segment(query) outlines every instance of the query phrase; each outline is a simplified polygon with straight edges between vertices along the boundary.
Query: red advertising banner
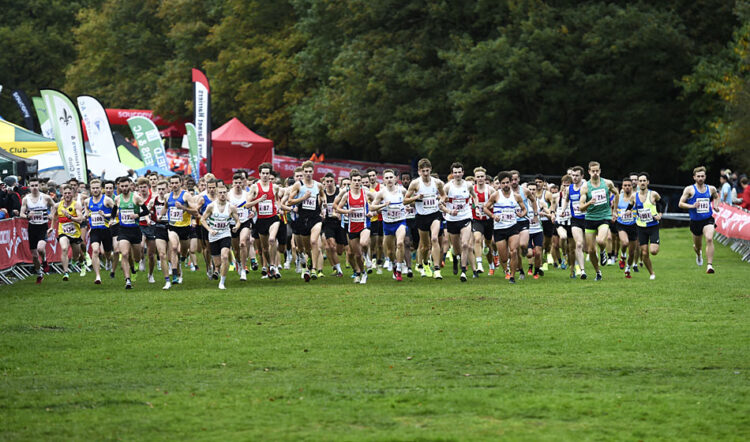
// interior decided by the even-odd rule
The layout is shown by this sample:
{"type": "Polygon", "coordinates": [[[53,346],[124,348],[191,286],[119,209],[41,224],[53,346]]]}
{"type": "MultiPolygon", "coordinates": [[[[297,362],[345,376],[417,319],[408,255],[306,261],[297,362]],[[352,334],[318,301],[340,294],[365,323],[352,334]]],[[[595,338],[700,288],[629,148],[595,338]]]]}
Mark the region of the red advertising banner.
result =
{"type": "MultiPolygon", "coordinates": [[[[273,168],[280,173],[282,177],[288,177],[293,176],[295,168],[300,167],[304,161],[293,157],[274,155],[273,160],[273,168]]],[[[315,171],[312,179],[319,180],[328,173],[333,173],[336,178],[341,177],[348,177],[351,170],[352,169],[343,167],[330,165],[325,163],[315,163],[315,171]]]]}
{"type": "MultiPolygon", "coordinates": [[[[18,264],[27,264],[33,262],[28,240],[28,220],[19,218],[0,221],[0,270],[6,269],[18,264]]],[[[61,255],[56,236],[54,232],[48,237],[46,250],[48,262],[60,262],[61,255]]]]}
{"type": "Polygon", "coordinates": [[[721,234],[729,238],[745,240],[750,241],[750,213],[739,208],[728,205],[724,203],[720,203],[720,212],[714,214],[716,225],[716,230],[721,234]]]}

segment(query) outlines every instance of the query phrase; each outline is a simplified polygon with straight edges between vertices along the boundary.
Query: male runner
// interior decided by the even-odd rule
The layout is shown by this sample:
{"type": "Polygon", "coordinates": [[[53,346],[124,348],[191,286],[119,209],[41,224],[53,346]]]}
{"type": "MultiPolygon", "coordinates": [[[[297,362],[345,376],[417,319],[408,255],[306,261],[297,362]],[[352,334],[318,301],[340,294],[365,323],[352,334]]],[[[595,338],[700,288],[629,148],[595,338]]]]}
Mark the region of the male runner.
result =
{"type": "Polygon", "coordinates": [[[272,183],[272,164],[263,162],[259,167],[260,180],[250,188],[247,198],[247,208],[256,207],[258,217],[255,228],[258,234],[263,258],[268,265],[268,279],[281,279],[277,237],[281,223],[278,216],[279,210],[280,190],[272,183]]]}
{"type": "Polygon", "coordinates": [[[354,270],[354,283],[367,284],[367,273],[364,266],[364,250],[369,246],[370,234],[370,217],[369,202],[373,196],[361,187],[361,173],[355,169],[350,172],[350,189],[343,189],[335,201],[335,211],[348,216],[348,224],[347,228],[350,250],[353,256],[351,264],[354,270]]]}
{"type": "Polygon", "coordinates": [[[112,212],[115,204],[113,200],[102,193],[101,180],[95,179],[90,182],[91,196],[85,200],[84,204],[85,216],[88,218],[90,227],[90,240],[92,251],[92,264],[95,274],[95,284],[101,284],[100,265],[100,255],[103,250],[106,261],[111,260],[112,244],[112,236],[109,227],[112,216],[112,212]]]}
{"type": "Polygon", "coordinates": [[[617,206],[617,197],[619,193],[611,180],[601,178],[601,171],[600,164],[595,161],[590,161],[588,167],[590,180],[582,185],[580,192],[580,199],[579,210],[585,211],[585,219],[586,241],[589,246],[589,254],[590,260],[596,272],[596,281],[601,281],[600,260],[606,263],[606,242],[609,231],[609,224],[613,217],[610,202],[610,195],[615,194],[614,205],[617,206]],[[596,245],[598,244],[601,251],[602,257],[597,254],[596,245]]]}
{"type": "Polygon", "coordinates": [[[303,177],[301,182],[295,182],[290,191],[289,206],[298,205],[298,238],[302,243],[297,245],[312,258],[312,269],[305,269],[303,276],[306,282],[324,276],[322,270],[323,266],[320,248],[320,235],[322,227],[321,206],[321,196],[323,192],[323,185],[313,179],[314,169],[314,163],[309,160],[302,164],[303,177]]]}
{"type": "Polygon", "coordinates": [[[544,194],[539,194],[537,187],[537,180],[527,183],[527,188],[536,200],[536,210],[530,218],[531,220],[529,227],[529,240],[527,246],[527,257],[530,261],[528,274],[535,279],[545,275],[542,269],[543,259],[543,252],[544,236],[542,224],[543,219],[549,220],[552,216],[548,209],[547,203],[544,198],[544,194]]]}
{"type": "Polygon", "coordinates": [[[125,289],[132,289],[131,270],[129,262],[129,258],[132,252],[134,262],[140,261],[141,255],[139,248],[142,238],[142,233],[139,226],[139,219],[145,200],[138,194],[133,192],[131,179],[124,177],[119,178],[122,192],[115,199],[115,204],[119,221],[119,228],[118,239],[119,249],[122,256],[121,265],[125,278],[125,289]]]}
{"type": "Polygon", "coordinates": [[[68,184],[63,186],[62,199],[56,206],[53,216],[52,225],[58,222],[58,241],[61,248],[61,261],[64,273],[63,277],[63,281],[68,281],[69,277],[69,265],[68,250],[72,248],[72,256],[74,260],[80,260],[82,255],[81,248],[82,239],[81,234],[80,223],[85,219],[81,205],[73,196],[73,190],[72,186],[68,184]]]}
{"type": "MultiPolygon", "coordinates": [[[[208,279],[218,279],[218,269],[212,270],[212,259],[209,248],[208,233],[207,229],[199,222],[197,229],[197,234],[200,247],[206,266],[206,274],[208,279]]],[[[200,205],[199,210],[199,214],[203,214],[207,206],[217,198],[217,181],[212,173],[210,173],[200,179],[205,182],[205,190],[196,197],[200,205]]]]}
{"type": "Polygon", "coordinates": [[[585,225],[585,213],[580,209],[581,199],[581,189],[585,181],[583,179],[583,168],[580,166],[575,166],[568,170],[572,180],[572,182],[565,193],[563,204],[570,205],[571,220],[570,218],[572,237],[575,243],[575,263],[570,262],[571,270],[571,278],[575,278],[575,265],[578,265],[581,273],[581,279],[588,279],[585,270],[585,258],[584,253],[585,237],[584,233],[585,225]]]}
{"type": "Polygon", "coordinates": [[[622,181],[622,189],[618,198],[617,213],[617,218],[614,226],[620,241],[620,253],[619,264],[620,268],[625,270],[625,277],[631,279],[631,269],[634,263],[637,246],[637,240],[636,221],[634,215],[633,209],[635,205],[635,194],[633,191],[633,184],[629,177],[625,177],[622,181]]]}
{"type": "Polygon", "coordinates": [[[208,232],[209,246],[215,269],[220,269],[220,280],[218,288],[224,291],[229,264],[229,255],[232,241],[231,236],[230,229],[236,231],[240,229],[242,224],[239,219],[237,206],[228,202],[227,197],[228,192],[224,184],[216,188],[216,183],[213,184],[216,189],[216,200],[208,204],[200,219],[200,223],[208,232]],[[230,219],[234,219],[234,225],[230,225],[230,219]]]}
{"type": "MultiPolygon", "coordinates": [[[[414,204],[405,204],[405,219],[407,227],[407,234],[405,237],[405,245],[404,250],[407,267],[407,277],[411,278],[413,277],[412,264],[412,250],[417,250],[419,243],[419,233],[416,222],[416,212],[414,204]]],[[[411,173],[403,171],[400,175],[401,186],[405,189],[409,188],[411,181],[411,173]]]]}
{"type": "Polygon", "coordinates": [[[252,222],[250,218],[250,209],[246,207],[247,201],[247,192],[244,185],[246,181],[244,174],[241,172],[236,172],[232,178],[232,187],[228,194],[228,201],[237,208],[240,225],[239,229],[231,229],[232,247],[235,257],[235,266],[240,276],[241,281],[247,281],[247,273],[245,269],[249,254],[249,237],[251,236],[252,222]]]}
{"type": "Polygon", "coordinates": [[[640,246],[642,259],[646,267],[650,274],[650,279],[654,281],[655,277],[651,260],[650,255],[657,255],[659,251],[659,223],[665,206],[660,196],[656,191],[648,190],[649,176],[646,172],[639,173],[639,189],[635,196],[635,204],[634,208],[638,216],[636,222],[638,239],[640,246]]]}
{"type": "Polygon", "coordinates": [[[384,240],[384,249],[386,255],[394,265],[393,270],[393,276],[396,281],[402,281],[402,273],[406,265],[404,243],[407,229],[405,220],[406,214],[404,203],[405,189],[397,184],[395,174],[391,168],[383,171],[383,178],[385,185],[380,187],[370,208],[373,211],[381,211],[384,240]]]}
{"type": "Polygon", "coordinates": [[[29,246],[32,256],[34,268],[37,275],[36,283],[39,284],[43,281],[44,274],[48,271],[48,267],[46,259],[46,241],[48,236],[52,230],[49,225],[49,214],[51,209],[55,207],[54,200],[48,195],[40,193],[40,182],[38,177],[31,177],[28,182],[30,193],[24,196],[21,204],[20,217],[28,220],[28,232],[29,246]]]}
{"type": "MultiPolygon", "coordinates": [[[[451,165],[452,179],[444,186],[443,209],[447,223],[448,235],[454,251],[460,250],[461,282],[467,282],[466,274],[467,266],[473,254],[472,247],[472,207],[478,204],[476,194],[473,187],[463,179],[463,165],[457,161],[451,165]]],[[[459,257],[454,255],[453,260],[454,274],[457,274],[459,257]]]]}
{"type": "Polygon", "coordinates": [[[518,248],[515,252],[518,256],[518,270],[520,279],[524,279],[524,273],[522,259],[526,253],[529,239],[529,229],[531,221],[538,222],[538,210],[536,204],[536,199],[528,189],[524,186],[520,185],[520,173],[516,170],[511,170],[511,189],[516,193],[520,194],[524,203],[526,210],[526,215],[517,215],[517,227],[519,238],[518,248]]]}
{"type": "Polygon", "coordinates": [[[491,251],[496,246],[492,239],[493,235],[493,221],[491,217],[484,213],[483,207],[494,189],[486,183],[486,171],[483,167],[478,167],[473,170],[475,179],[474,192],[477,197],[477,202],[474,207],[473,216],[472,227],[474,243],[474,253],[476,261],[477,273],[483,273],[484,271],[482,260],[482,255],[485,241],[489,250],[487,257],[489,265],[490,275],[494,274],[494,261],[491,251]]]}
{"type": "MultiPolygon", "coordinates": [[[[551,217],[543,216],[540,217],[541,224],[543,231],[543,250],[544,254],[542,256],[543,262],[549,255],[551,250],[552,240],[555,231],[554,220],[554,213],[548,209],[552,207],[552,201],[555,195],[548,188],[548,184],[542,174],[537,174],[534,180],[536,185],[536,193],[537,205],[540,199],[545,205],[552,216],[551,217]]],[[[553,262],[555,266],[557,266],[557,262],[553,253],[553,262]]]]}
{"type": "MultiPolygon", "coordinates": [[[[151,192],[150,181],[145,177],[141,177],[136,180],[136,187],[138,194],[144,202],[138,222],[144,241],[136,247],[142,252],[144,249],[143,242],[145,242],[145,249],[148,262],[148,283],[154,283],[153,272],[155,265],[157,252],[155,244],[155,237],[150,214],[148,208],[150,201],[154,196],[151,192]]],[[[145,270],[143,263],[144,259],[140,261],[139,271],[145,270]]]]}
{"type": "MultiPolygon", "coordinates": [[[[382,268],[391,266],[391,262],[385,262],[389,259],[384,252],[384,244],[383,217],[382,213],[377,213],[371,220],[371,233],[370,248],[372,252],[370,255],[376,266],[376,274],[382,274],[382,268]]],[[[376,169],[372,168],[368,168],[365,172],[370,185],[364,183],[364,176],[363,179],[363,187],[367,187],[375,194],[380,191],[382,187],[378,179],[378,175],[376,169]]]]}
{"type": "MultiPolygon", "coordinates": [[[[111,255],[112,257],[107,266],[110,271],[110,278],[115,279],[115,271],[120,259],[119,246],[117,240],[117,236],[119,232],[119,220],[116,216],[110,220],[109,227],[112,238],[112,251],[111,255]]],[[[103,182],[104,195],[114,201],[116,194],[115,190],[119,191],[119,186],[114,181],[108,180],[103,182]]]]}
{"type": "Polygon", "coordinates": [[[167,204],[163,210],[167,213],[169,223],[168,230],[170,258],[172,273],[172,284],[181,284],[183,279],[182,274],[182,267],[180,264],[180,257],[187,254],[189,246],[189,237],[190,231],[191,215],[198,216],[197,208],[199,205],[191,194],[182,188],[183,181],[180,176],[175,175],[169,178],[169,183],[171,192],[167,195],[167,204]]]}
{"type": "Polygon", "coordinates": [[[511,284],[515,284],[515,273],[518,268],[518,248],[519,234],[517,228],[518,218],[527,216],[527,208],[521,195],[513,191],[511,187],[511,173],[503,171],[498,174],[497,179],[500,184],[500,189],[492,193],[483,208],[484,213],[493,217],[493,238],[496,243],[499,256],[499,263],[504,268],[506,277],[511,284]]]}
{"type": "Polygon", "coordinates": [[[329,172],[323,177],[324,191],[324,213],[323,228],[326,244],[327,256],[335,271],[335,276],[339,277],[343,276],[339,256],[346,252],[344,249],[347,244],[346,231],[342,226],[340,216],[334,209],[334,203],[340,191],[336,186],[333,174],[329,172]]]}
{"type": "Polygon", "coordinates": [[[431,253],[433,267],[433,277],[438,280],[443,280],[440,272],[441,256],[441,247],[439,241],[440,226],[442,219],[439,202],[445,195],[442,181],[431,176],[432,167],[430,161],[426,158],[422,158],[418,163],[419,179],[411,181],[404,199],[404,204],[414,204],[416,211],[416,223],[419,231],[418,268],[422,277],[426,276],[424,267],[428,262],[428,257],[431,253]]]}
{"type": "Polygon", "coordinates": [[[167,290],[171,289],[170,272],[170,268],[168,256],[168,251],[169,241],[168,230],[169,218],[167,206],[167,197],[166,195],[168,184],[166,180],[158,181],[154,192],[154,196],[150,201],[148,207],[151,217],[155,240],[156,247],[160,262],[162,272],[165,280],[165,284],[162,289],[167,290]]]}
{"type": "Polygon", "coordinates": [[[719,194],[714,186],[706,185],[706,167],[700,166],[694,169],[693,173],[694,185],[688,186],[683,191],[679,204],[680,209],[689,210],[690,222],[690,229],[693,236],[693,247],[696,254],[696,265],[703,266],[702,244],[704,237],[706,244],[707,268],[706,273],[711,274],[716,273],[713,267],[714,247],[713,238],[715,226],[713,211],[718,211],[719,194]]]}

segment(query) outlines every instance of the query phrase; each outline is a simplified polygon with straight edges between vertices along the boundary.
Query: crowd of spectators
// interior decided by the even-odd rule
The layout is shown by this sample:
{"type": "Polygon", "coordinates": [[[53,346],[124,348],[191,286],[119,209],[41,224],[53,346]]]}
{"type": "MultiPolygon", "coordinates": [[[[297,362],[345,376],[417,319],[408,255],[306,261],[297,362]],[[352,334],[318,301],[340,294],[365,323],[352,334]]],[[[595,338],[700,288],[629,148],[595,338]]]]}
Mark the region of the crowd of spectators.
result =
{"type": "Polygon", "coordinates": [[[749,179],[746,174],[738,174],[728,169],[722,169],[720,172],[720,183],[717,189],[719,193],[721,201],[727,204],[737,206],[750,211],[750,186],[748,186],[749,179]]]}

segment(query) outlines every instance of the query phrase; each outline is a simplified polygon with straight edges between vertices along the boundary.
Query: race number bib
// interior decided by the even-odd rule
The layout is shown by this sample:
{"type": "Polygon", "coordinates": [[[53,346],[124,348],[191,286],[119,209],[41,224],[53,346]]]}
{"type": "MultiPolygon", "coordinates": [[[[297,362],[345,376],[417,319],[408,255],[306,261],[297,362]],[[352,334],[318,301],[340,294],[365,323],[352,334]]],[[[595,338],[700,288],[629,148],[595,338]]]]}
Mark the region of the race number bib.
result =
{"type": "Polygon", "coordinates": [[[517,211],[512,208],[503,208],[501,212],[500,213],[500,222],[507,223],[511,223],[515,221],[517,213],[515,212],[517,211]]]}
{"type": "Polygon", "coordinates": [[[423,208],[426,210],[437,210],[438,208],[438,201],[435,195],[430,195],[432,196],[424,196],[422,199],[423,208]]]}
{"type": "Polygon", "coordinates": [[[483,210],[483,206],[480,205],[475,207],[475,216],[478,218],[485,218],[486,216],[483,210]]]}
{"type": "Polygon", "coordinates": [[[310,197],[302,201],[302,209],[305,210],[315,210],[317,205],[317,197],[310,197]]]}
{"type": "Polygon", "coordinates": [[[91,226],[94,227],[104,227],[105,225],[105,218],[99,213],[91,213],[90,220],[91,226]]]}
{"type": "Polygon", "coordinates": [[[239,220],[241,224],[249,219],[249,212],[247,208],[243,206],[244,207],[239,207],[237,208],[239,220]]]}
{"type": "Polygon", "coordinates": [[[710,199],[708,198],[700,198],[696,199],[696,209],[697,213],[701,213],[702,214],[711,212],[710,211],[710,199]]]}
{"type": "Polygon", "coordinates": [[[32,212],[30,213],[29,222],[32,224],[42,224],[46,223],[46,214],[42,212],[32,212]]]}
{"type": "Polygon", "coordinates": [[[640,208],[642,209],[638,209],[638,213],[639,219],[643,222],[648,223],[653,221],[653,215],[650,209],[648,208],[640,208]]]}
{"type": "Polygon", "coordinates": [[[169,219],[173,221],[178,221],[182,220],[183,216],[183,210],[176,207],[170,207],[169,210],[169,219]]]}
{"type": "Polygon", "coordinates": [[[335,216],[335,212],[333,207],[333,203],[326,203],[326,205],[324,207],[324,216],[327,217],[333,217],[335,216]]]}
{"type": "Polygon", "coordinates": [[[127,224],[132,224],[136,222],[137,218],[133,209],[121,209],[120,214],[121,222],[127,224]]]}
{"type": "Polygon", "coordinates": [[[620,217],[623,223],[629,223],[633,221],[633,215],[632,211],[625,210],[624,212],[623,210],[620,217]]]}
{"type": "Polygon", "coordinates": [[[399,204],[392,206],[388,206],[384,217],[388,222],[392,222],[397,221],[403,219],[404,215],[404,205],[399,204]]]}
{"type": "Polygon", "coordinates": [[[460,212],[461,211],[465,208],[466,204],[466,199],[460,198],[456,198],[458,199],[453,199],[452,204],[453,209],[456,210],[460,212]]]}
{"type": "MultiPolygon", "coordinates": [[[[157,214],[157,215],[161,213],[164,207],[164,205],[155,205],[154,208],[157,214]]],[[[164,214],[159,217],[159,221],[164,221],[164,222],[168,221],[168,212],[165,212],[164,214]]]]}
{"type": "Polygon", "coordinates": [[[606,189],[596,189],[591,192],[592,196],[593,203],[596,207],[597,206],[603,205],[608,203],[607,198],[606,189]]]}
{"type": "Polygon", "coordinates": [[[262,201],[258,204],[258,212],[259,216],[269,216],[273,214],[273,205],[271,201],[266,200],[262,201]]]}
{"type": "Polygon", "coordinates": [[[573,211],[573,215],[579,217],[583,215],[581,211],[580,210],[580,201],[573,201],[572,204],[573,211]]]}
{"type": "Polygon", "coordinates": [[[416,214],[416,213],[415,209],[413,205],[409,205],[405,207],[405,213],[407,218],[414,218],[416,214]]]}
{"type": "Polygon", "coordinates": [[[350,222],[355,223],[361,223],[365,222],[365,213],[364,208],[357,208],[352,210],[350,214],[350,222]]]}
{"type": "Polygon", "coordinates": [[[63,234],[68,235],[75,235],[77,232],[76,224],[74,223],[64,223],[62,226],[62,230],[63,234]]]}
{"type": "Polygon", "coordinates": [[[225,230],[227,229],[229,224],[227,220],[216,220],[218,221],[214,221],[213,226],[214,224],[214,230],[225,230]]]}

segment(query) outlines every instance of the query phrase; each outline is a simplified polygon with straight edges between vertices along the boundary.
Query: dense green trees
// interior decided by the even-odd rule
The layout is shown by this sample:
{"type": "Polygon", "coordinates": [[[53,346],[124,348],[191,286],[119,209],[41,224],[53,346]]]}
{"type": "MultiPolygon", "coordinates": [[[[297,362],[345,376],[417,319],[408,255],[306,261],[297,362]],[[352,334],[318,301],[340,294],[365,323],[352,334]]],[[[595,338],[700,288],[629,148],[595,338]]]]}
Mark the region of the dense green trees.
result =
{"type": "MultiPolygon", "coordinates": [[[[45,22],[31,38],[41,59],[54,60],[54,68],[14,48],[13,56],[30,63],[22,68],[3,57],[3,72],[11,72],[4,85],[17,82],[32,93],[41,86],[62,86],[64,70],[65,92],[94,94],[110,106],[151,107],[164,116],[191,117],[190,67],[203,67],[212,83],[214,125],[236,116],[275,141],[281,151],[297,154],[319,150],[333,156],[404,162],[426,155],[443,171],[454,160],[488,166],[493,173],[506,166],[557,174],[563,166],[598,158],[612,178],[636,168],[652,171],[659,181],[675,182],[698,161],[717,166],[737,160],[748,147],[748,11],[747,0],[670,0],[665,2],[501,0],[367,0],[206,0],[103,0],[78,3],[86,7],[75,15],[70,3],[51,2],[65,20],[36,17],[11,26],[0,23],[0,36],[18,33],[25,22],[45,22]]],[[[0,112],[9,113],[6,100],[0,100],[0,112]]]]}

